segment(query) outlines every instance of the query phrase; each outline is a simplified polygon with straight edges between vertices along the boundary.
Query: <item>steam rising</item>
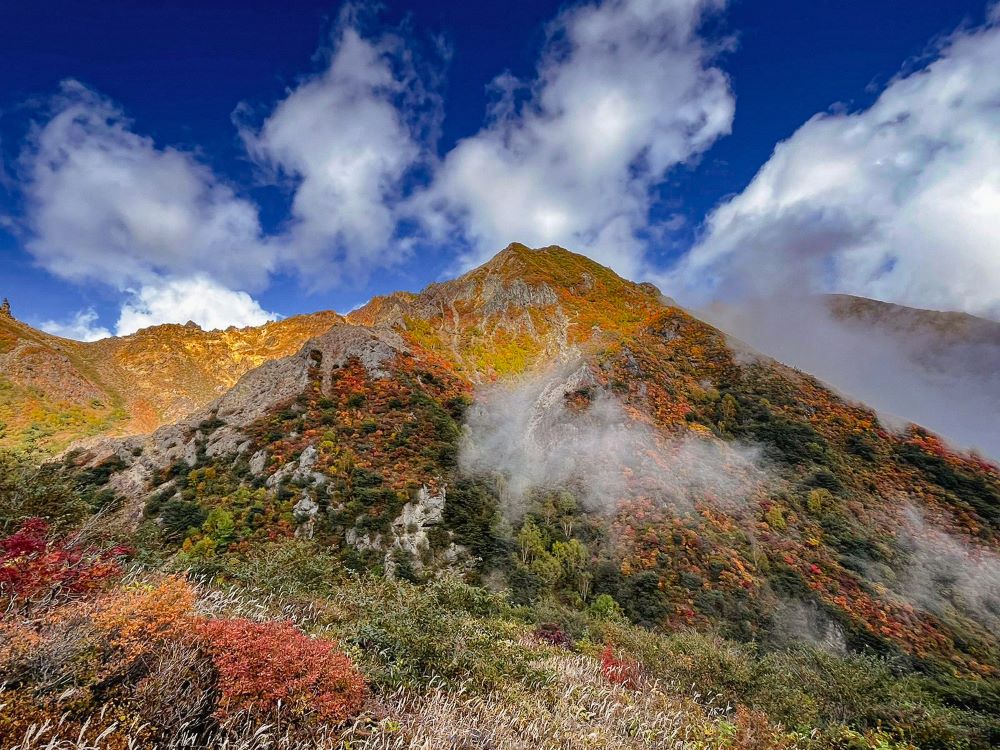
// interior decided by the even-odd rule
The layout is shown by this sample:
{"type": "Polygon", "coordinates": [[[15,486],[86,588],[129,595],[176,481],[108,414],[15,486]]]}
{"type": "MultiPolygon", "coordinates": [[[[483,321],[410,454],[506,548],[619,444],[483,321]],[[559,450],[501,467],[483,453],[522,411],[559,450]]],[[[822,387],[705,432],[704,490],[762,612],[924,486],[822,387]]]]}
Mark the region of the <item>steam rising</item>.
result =
{"type": "Polygon", "coordinates": [[[518,516],[531,490],[571,486],[589,510],[612,511],[621,498],[646,497],[670,504],[680,511],[690,510],[693,502],[701,499],[739,509],[766,477],[759,465],[757,451],[708,438],[689,437],[667,440],[649,425],[631,417],[620,401],[600,386],[587,366],[565,369],[509,387],[499,386],[480,394],[468,416],[459,467],[468,474],[495,474],[502,480],[510,514],[518,516]]]}

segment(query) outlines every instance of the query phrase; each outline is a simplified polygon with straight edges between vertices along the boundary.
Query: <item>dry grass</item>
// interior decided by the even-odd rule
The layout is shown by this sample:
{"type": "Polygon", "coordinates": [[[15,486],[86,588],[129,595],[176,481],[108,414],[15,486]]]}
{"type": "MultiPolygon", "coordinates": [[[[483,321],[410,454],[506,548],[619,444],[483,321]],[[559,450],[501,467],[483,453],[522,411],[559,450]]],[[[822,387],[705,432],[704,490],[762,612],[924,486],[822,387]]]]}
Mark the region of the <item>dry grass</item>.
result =
{"type": "MultiPolygon", "coordinates": [[[[794,748],[774,733],[753,738],[725,706],[709,706],[671,692],[648,680],[637,691],[611,684],[602,676],[599,663],[595,658],[546,650],[542,663],[552,676],[544,686],[529,688],[517,682],[499,690],[480,694],[434,686],[420,691],[403,689],[375,698],[368,712],[345,729],[319,732],[306,740],[275,731],[273,727],[242,725],[238,719],[224,724],[222,732],[206,737],[182,729],[162,750],[186,748],[223,748],[231,750],[457,750],[705,750],[729,748],[794,748]]],[[[3,743],[3,750],[103,750],[109,746],[131,750],[150,747],[140,739],[121,738],[115,726],[110,727],[98,716],[92,725],[108,727],[99,732],[86,726],[68,736],[58,724],[35,727],[25,737],[3,743]]]]}
{"type": "Polygon", "coordinates": [[[548,657],[543,664],[553,674],[547,685],[528,691],[517,685],[478,696],[432,688],[421,693],[401,690],[383,699],[387,716],[371,728],[356,726],[348,736],[352,750],[428,750],[435,748],[510,750],[529,748],[560,750],[587,748],[595,750],[667,749],[727,747],[736,729],[725,720],[726,712],[720,708],[705,709],[692,701],[666,692],[652,682],[635,691],[608,683],[601,674],[599,663],[593,658],[568,654],[548,657]]]}
{"type": "MultiPolygon", "coordinates": [[[[513,645],[535,667],[529,675],[509,676],[488,686],[469,675],[394,688],[378,684],[362,715],[339,727],[305,728],[281,719],[292,707],[280,707],[265,727],[239,714],[220,725],[205,721],[213,701],[212,677],[196,648],[182,638],[150,652],[145,676],[135,685],[132,697],[140,699],[141,715],[106,704],[83,722],[80,712],[20,729],[21,737],[0,736],[0,750],[136,750],[156,747],[166,750],[222,748],[229,750],[432,750],[723,750],[787,750],[796,746],[764,719],[641,674],[635,687],[612,683],[603,673],[598,654],[577,654],[539,642],[523,626],[510,633],[513,645]],[[149,737],[166,730],[167,739],[154,747],[149,737]]],[[[291,602],[275,594],[202,584],[191,584],[184,604],[200,617],[291,621],[308,632],[334,634],[342,617],[371,617],[375,602],[391,603],[409,612],[412,600],[397,601],[380,589],[371,601],[360,596],[361,588],[346,587],[328,600],[291,602]]],[[[58,707],[74,703],[74,697],[63,692],[61,664],[73,662],[88,639],[91,617],[74,617],[59,629],[65,643],[31,666],[33,673],[45,675],[46,691],[58,707]]],[[[152,591],[150,579],[131,575],[119,603],[152,591]]],[[[18,712],[18,694],[0,690],[0,711],[18,712]]],[[[114,608],[103,607],[105,619],[114,608]]],[[[60,716],[61,707],[47,715],[60,716]]]]}

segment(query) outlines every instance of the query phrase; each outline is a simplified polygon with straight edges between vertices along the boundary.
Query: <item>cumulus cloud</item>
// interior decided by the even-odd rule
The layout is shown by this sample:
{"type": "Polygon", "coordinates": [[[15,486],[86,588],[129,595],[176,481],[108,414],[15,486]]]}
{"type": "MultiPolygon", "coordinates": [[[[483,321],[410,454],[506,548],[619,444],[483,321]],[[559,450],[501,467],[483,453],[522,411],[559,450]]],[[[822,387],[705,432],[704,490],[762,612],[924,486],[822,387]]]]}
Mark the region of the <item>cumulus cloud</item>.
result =
{"type": "MultiPolygon", "coordinates": [[[[121,308],[114,335],[125,336],[147,327],[168,323],[182,323],[193,322],[206,330],[226,328],[232,324],[239,327],[260,325],[280,317],[275,313],[267,312],[247,292],[231,290],[202,274],[191,277],[176,279],[162,279],[127,291],[121,308]]],[[[42,329],[52,334],[81,341],[93,341],[112,336],[112,331],[98,323],[98,314],[93,308],[77,311],[68,321],[47,320],[39,325],[42,329]]]]}
{"type": "Polygon", "coordinates": [[[431,160],[430,146],[440,114],[440,101],[417,68],[414,56],[402,37],[391,32],[374,39],[364,38],[355,26],[357,10],[350,5],[341,18],[327,68],[321,74],[305,79],[277,104],[259,127],[249,124],[246,107],[237,112],[241,135],[251,156],[275,177],[287,177],[295,184],[288,230],[274,241],[287,260],[309,274],[309,283],[316,286],[364,278],[376,268],[390,266],[406,257],[408,245],[397,237],[401,206],[412,171],[431,160]]]}
{"type": "Polygon", "coordinates": [[[225,328],[231,325],[242,326],[260,325],[278,317],[275,313],[267,312],[246,292],[230,290],[204,275],[187,278],[166,280],[143,286],[131,292],[121,311],[116,330],[117,335],[126,335],[145,327],[166,323],[182,323],[193,321],[205,329],[225,328]]]}
{"type": "MultiPolygon", "coordinates": [[[[283,228],[271,235],[263,234],[255,202],[243,197],[192,153],[159,145],[137,131],[118,105],[75,80],[65,81],[51,101],[46,120],[34,126],[18,161],[25,204],[26,248],[47,271],[77,283],[103,283],[121,291],[124,300],[116,332],[128,333],[140,326],[191,319],[205,327],[254,324],[274,317],[240,289],[259,290],[281,269],[296,269],[310,288],[361,280],[377,268],[392,265],[406,256],[409,244],[397,237],[398,205],[410,172],[429,158],[441,104],[428,83],[432,76],[418,76],[416,58],[403,37],[389,32],[369,40],[358,31],[360,13],[351,5],[343,12],[324,73],[303,80],[255,127],[245,105],[237,109],[238,128],[250,155],[274,178],[292,184],[291,215],[283,228]]],[[[95,336],[93,311],[81,311],[70,323],[50,325],[81,339],[95,336]]]]}
{"type": "Polygon", "coordinates": [[[715,209],[706,222],[703,238],[672,273],[670,288],[694,301],[723,297],[764,295],[789,287],[848,292],[928,308],[961,310],[1000,318],[1000,236],[995,225],[1000,209],[1000,21],[995,9],[985,27],[955,33],[942,44],[930,65],[895,77],[868,110],[815,115],[777,149],[744,191],[715,209]]]}
{"type": "Polygon", "coordinates": [[[276,271],[293,268],[312,289],[360,279],[407,258],[416,242],[460,239],[471,263],[516,238],[537,245],[556,242],[584,250],[627,274],[639,275],[644,267],[644,240],[671,225],[649,226],[651,192],[673,166],[693,158],[730,129],[734,104],[726,77],[712,62],[718,49],[698,35],[703,16],[722,7],[724,0],[605,0],[568,7],[552,21],[534,81],[524,83],[504,74],[494,82],[497,98],[481,131],[438,160],[434,148],[443,110],[435,64],[427,64],[405,29],[363,34],[364,13],[352,3],[343,10],[319,73],[302,79],[260,117],[241,104],[233,117],[247,151],[266,179],[289,188],[290,211],[286,221],[271,234],[263,233],[256,206],[190,152],[159,144],[137,132],[118,105],[76,81],[64,81],[46,120],[33,127],[19,162],[29,250],[43,268],[67,280],[110,284],[126,296],[118,331],[130,329],[139,321],[159,322],[180,317],[157,307],[157,299],[195,273],[227,301],[219,308],[237,315],[234,324],[260,318],[264,311],[234,289],[262,290],[276,271]]]}
{"type": "Polygon", "coordinates": [[[678,512],[688,511],[696,500],[707,500],[736,511],[767,478],[757,450],[708,438],[666,439],[649,425],[632,418],[619,400],[598,385],[586,365],[565,367],[512,385],[495,386],[480,393],[468,413],[459,460],[460,469],[469,474],[489,474],[501,478],[508,512],[515,517],[522,511],[532,490],[572,486],[590,510],[614,510],[620,499],[646,497],[672,506],[678,512]],[[570,404],[579,395],[584,403],[570,404]]]}
{"type": "Polygon", "coordinates": [[[475,263],[513,239],[535,246],[561,244],[580,250],[630,276],[640,275],[644,266],[644,237],[658,230],[650,224],[651,191],[673,167],[700,154],[730,129],[735,105],[726,75],[711,63],[718,50],[697,33],[704,15],[723,6],[722,0],[607,0],[568,7],[552,22],[534,81],[524,83],[505,73],[493,82],[497,99],[482,130],[458,143],[444,158],[429,189],[416,196],[411,207],[435,238],[463,235],[472,248],[465,262],[475,263]]]}
{"type": "Polygon", "coordinates": [[[108,329],[98,324],[98,314],[93,308],[77,311],[68,321],[47,320],[41,323],[40,329],[57,336],[88,342],[106,338],[112,335],[108,329]]]}
{"type": "Polygon", "coordinates": [[[53,101],[51,118],[32,130],[20,160],[27,206],[28,249],[46,270],[71,281],[97,281],[123,288],[130,284],[151,282],[166,274],[189,273],[195,267],[226,284],[261,285],[275,262],[262,242],[255,205],[239,197],[191,154],[170,147],[160,148],[149,138],[135,133],[122,111],[112,102],[76,81],[65,81],[53,101]]]}

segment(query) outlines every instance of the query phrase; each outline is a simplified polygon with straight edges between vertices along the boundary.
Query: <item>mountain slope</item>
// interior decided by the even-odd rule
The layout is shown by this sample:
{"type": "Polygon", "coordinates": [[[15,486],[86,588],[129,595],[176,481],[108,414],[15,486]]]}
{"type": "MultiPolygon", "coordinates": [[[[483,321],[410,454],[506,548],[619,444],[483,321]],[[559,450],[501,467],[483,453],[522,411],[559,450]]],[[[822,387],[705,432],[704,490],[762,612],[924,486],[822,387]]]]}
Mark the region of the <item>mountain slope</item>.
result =
{"type": "Polygon", "coordinates": [[[994,415],[1000,411],[1000,323],[963,314],[922,310],[844,295],[821,297],[797,297],[763,300],[732,307],[717,306],[703,312],[705,319],[780,360],[820,377],[838,390],[877,409],[889,424],[913,421],[939,433],[958,446],[977,449],[994,458],[1000,457],[1000,432],[996,428],[994,415]]]}
{"type": "Polygon", "coordinates": [[[925,430],[887,431],[871,409],[844,400],[814,378],[763,357],[678,308],[648,286],[632,284],[583,257],[558,248],[512,246],[480,269],[419,293],[380,298],[303,346],[298,353],[249,372],[225,395],[182,423],[79,453],[73,460],[125,498],[125,515],[133,526],[152,523],[168,547],[180,544],[189,565],[280,536],[314,538],[356,570],[399,570],[416,579],[448,566],[467,571],[476,580],[501,580],[523,604],[552,598],[571,608],[608,594],[636,621],[651,627],[717,629],[731,637],[769,643],[803,640],[841,652],[869,649],[968,680],[995,679],[1000,661],[998,640],[1000,485],[997,469],[977,458],[952,452],[925,430]]]}
{"type": "Polygon", "coordinates": [[[123,337],[114,337],[88,343],[69,340],[43,333],[7,315],[0,315],[0,446],[29,447],[55,453],[76,439],[98,435],[143,433],[186,416],[232,387],[241,375],[271,359],[294,353],[308,337],[319,334],[340,318],[336,313],[324,312],[290,318],[258,327],[206,332],[193,325],[160,325],[123,337]]]}
{"type": "Polygon", "coordinates": [[[94,440],[44,467],[24,469],[0,453],[0,523],[18,531],[0,542],[0,681],[6,682],[0,737],[114,737],[114,746],[287,745],[291,747],[541,747],[859,750],[988,750],[1000,741],[1000,471],[976,455],[957,452],[921,427],[888,430],[874,411],[698,320],[647,285],[637,285],[566,249],[511,246],[478,270],[420,292],[383,297],[305,341],[296,351],[243,373],[234,386],[187,417],[146,434],[94,440]],[[99,515],[65,540],[47,536],[42,515],[66,527],[70,513],[99,515]]]}
{"type": "Polygon", "coordinates": [[[377,298],[347,317],[356,324],[393,326],[411,340],[451,360],[455,368],[477,383],[522,373],[539,362],[568,357],[584,348],[593,349],[626,333],[637,331],[663,308],[662,297],[656,287],[631,283],[585,257],[554,246],[535,251],[515,242],[482,266],[452,281],[432,285],[419,294],[403,293],[377,298]]]}

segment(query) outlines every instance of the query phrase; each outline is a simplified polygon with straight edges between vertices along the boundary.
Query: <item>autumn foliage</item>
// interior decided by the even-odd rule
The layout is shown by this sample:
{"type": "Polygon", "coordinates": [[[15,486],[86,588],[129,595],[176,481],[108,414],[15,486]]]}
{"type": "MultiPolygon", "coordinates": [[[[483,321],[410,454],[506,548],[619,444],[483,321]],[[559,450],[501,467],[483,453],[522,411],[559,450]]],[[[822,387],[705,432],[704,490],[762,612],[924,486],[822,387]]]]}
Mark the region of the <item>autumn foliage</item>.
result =
{"type": "Polygon", "coordinates": [[[42,518],[32,518],[23,522],[18,530],[0,542],[0,600],[9,597],[32,597],[58,588],[65,593],[78,594],[94,590],[121,574],[120,560],[131,552],[128,548],[118,546],[103,550],[94,550],[80,544],[72,536],[57,541],[48,538],[49,526],[42,518]]]}
{"type": "MultiPolygon", "coordinates": [[[[2,703],[16,707],[14,715],[0,718],[0,738],[45,725],[107,729],[104,747],[127,747],[127,741],[174,737],[187,726],[199,731],[225,732],[230,719],[240,728],[265,722],[292,733],[339,725],[359,713],[367,697],[367,685],[348,657],[332,642],[309,637],[290,622],[210,618],[198,611],[198,589],[183,576],[166,574],[83,596],[58,595],[29,601],[16,618],[10,610],[0,621],[0,672],[8,681],[2,703]],[[80,688],[57,698],[51,686],[76,685],[80,688]],[[100,707],[116,705],[116,713],[105,716],[100,707]]],[[[32,535],[42,528],[34,523],[4,544],[5,555],[21,558],[47,554],[50,545],[32,535]]]]}
{"type": "Polygon", "coordinates": [[[601,655],[601,671],[604,677],[610,682],[631,689],[638,688],[642,675],[642,667],[636,660],[617,656],[612,647],[607,645],[601,655]]]}
{"type": "Polygon", "coordinates": [[[218,672],[219,699],[216,716],[222,720],[239,713],[265,715],[281,709],[296,718],[336,724],[359,713],[366,696],[366,687],[363,679],[347,657],[331,642],[309,638],[290,623],[259,623],[243,619],[204,621],[199,628],[218,672]]]}
{"type": "Polygon", "coordinates": [[[145,584],[106,596],[93,619],[96,627],[106,635],[109,644],[119,651],[119,657],[127,661],[146,655],[164,643],[193,638],[196,618],[193,612],[195,593],[189,583],[181,576],[167,576],[157,586],[145,584]]]}

